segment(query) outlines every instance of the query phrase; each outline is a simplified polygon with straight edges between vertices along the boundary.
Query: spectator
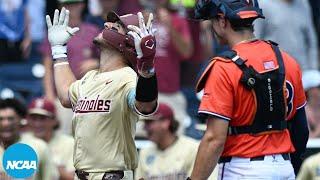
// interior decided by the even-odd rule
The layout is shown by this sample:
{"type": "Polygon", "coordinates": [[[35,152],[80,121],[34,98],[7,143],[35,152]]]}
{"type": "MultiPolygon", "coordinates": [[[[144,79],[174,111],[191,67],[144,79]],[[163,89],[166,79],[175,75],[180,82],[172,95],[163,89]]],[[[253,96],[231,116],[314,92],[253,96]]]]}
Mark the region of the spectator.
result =
{"type": "Polygon", "coordinates": [[[320,137],[320,111],[319,113],[320,105],[320,72],[317,70],[310,70],[304,72],[302,78],[303,85],[306,93],[308,104],[307,102],[306,111],[309,128],[309,137],[311,138],[315,138],[320,137]]]}
{"type": "Polygon", "coordinates": [[[320,153],[318,153],[316,154],[311,156],[306,159],[303,163],[299,173],[297,177],[297,180],[315,180],[319,178],[320,176],[320,153]]]}
{"type": "Polygon", "coordinates": [[[208,23],[194,20],[194,7],[197,0],[170,0],[170,7],[179,13],[179,15],[185,17],[188,23],[189,28],[193,44],[194,50],[191,57],[190,57],[185,61],[181,62],[181,69],[184,70],[180,72],[181,82],[181,90],[186,98],[187,104],[187,110],[188,114],[191,118],[192,122],[191,126],[186,129],[185,134],[191,137],[196,138],[201,138],[201,134],[196,131],[194,127],[198,120],[197,112],[196,110],[199,105],[199,101],[196,96],[194,88],[196,83],[197,75],[200,70],[202,62],[212,56],[212,37],[211,26],[207,27],[208,23]]]}
{"type": "MultiPolygon", "coordinates": [[[[197,141],[182,135],[180,136],[176,134],[179,124],[174,118],[174,114],[172,110],[168,105],[160,103],[159,107],[155,114],[149,117],[143,117],[142,119],[145,123],[145,129],[147,133],[148,139],[155,143],[150,147],[141,150],[139,160],[138,166],[136,170],[135,179],[143,178],[148,180],[149,179],[186,179],[191,173],[197,151],[198,143],[197,141]]],[[[211,178],[216,177],[216,174],[212,174],[211,178]]]]}
{"type": "Polygon", "coordinates": [[[189,29],[188,23],[185,18],[179,16],[178,12],[170,7],[168,0],[161,1],[153,0],[152,1],[142,2],[144,6],[154,10],[155,17],[156,20],[154,26],[157,30],[156,36],[157,42],[157,47],[155,63],[155,69],[157,74],[159,93],[158,100],[169,105],[173,110],[177,119],[181,126],[179,127],[178,134],[183,133],[186,126],[188,126],[190,122],[190,118],[186,112],[187,104],[184,96],[180,90],[180,66],[181,62],[191,57],[193,53],[193,48],[191,36],[189,29]]]}
{"type": "Polygon", "coordinates": [[[98,0],[97,3],[99,3],[102,11],[101,14],[97,15],[88,14],[85,21],[94,25],[102,29],[104,28],[104,24],[107,20],[107,14],[111,11],[115,11],[117,12],[118,7],[120,0],[98,0]]]}
{"type": "MultiPolygon", "coordinates": [[[[64,7],[70,10],[70,18],[69,23],[71,27],[79,27],[80,31],[76,35],[72,37],[68,43],[68,56],[71,68],[77,79],[79,79],[88,71],[97,67],[98,63],[97,56],[97,50],[95,46],[92,42],[93,38],[100,32],[96,26],[83,22],[81,15],[84,8],[85,7],[84,0],[59,0],[59,5],[64,7]]],[[[41,50],[43,55],[43,62],[46,70],[45,75],[43,80],[44,84],[45,97],[52,101],[56,101],[57,112],[58,118],[61,122],[61,131],[65,132],[70,134],[71,130],[71,121],[73,113],[70,109],[66,109],[61,106],[56,97],[54,89],[52,66],[52,59],[50,46],[47,37],[41,46],[41,50]]]]}
{"type": "Polygon", "coordinates": [[[320,1],[318,0],[309,0],[310,6],[312,10],[314,25],[315,23],[315,28],[317,32],[318,38],[318,45],[320,49],[320,1]]]}
{"type": "Polygon", "coordinates": [[[0,3],[0,58],[0,62],[17,62],[22,60],[28,57],[30,51],[30,47],[31,41],[29,33],[29,21],[28,17],[27,4],[28,0],[1,0],[0,3]]]}
{"type": "Polygon", "coordinates": [[[43,140],[47,143],[49,148],[52,153],[52,158],[59,172],[60,178],[62,180],[74,180],[74,172],[75,170],[73,164],[73,151],[74,141],[72,137],[68,135],[63,134],[55,131],[59,128],[59,122],[56,118],[56,109],[54,103],[44,98],[36,98],[30,103],[29,108],[29,114],[28,118],[35,136],[43,140]]]}
{"type": "Polygon", "coordinates": [[[45,34],[45,26],[44,21],[45,23],[44,17],[45,15],[46,1],[42,0],[28,0],[28,3],[27,8],[29,13],[30,25],[30,37],[32,42],[30,52],[31,50],[29,59],[37,63],[39,63],[41,58],[41,55],[38,50],[40,45],[44,38],[45,34]]]}
{"type": "Polygon", "coordinates": [[[121,14],[121,15],[130,13],[135,14],[140,11],[141,11],[142,8],[140,2],[139,4],[139,0],[120,0],[119,6],[118,9],[118,13],[121,14]]]}
{"type": "Polygon", "coordinates": [[[89,14],[94,15],[92,16],[97,16],[101,15],[102,10],[101,6],[99,2],[101,0],[88,0],[88,8],[89,14]]]}
{"type": "Polygon", "coordinates": [[[101,29],[105,28],[104,27],[104,23],[106,22],[107,15],[110,11],[114,11],[118,13],[120,15],[132,13],[130,14],[136,14],[141,8],[139,4],[138,0],[97,0],[95,1],[91,1],[91,3],[88,7],[96,5],[94,6],[101,5],[99,6],[101,9],[101,13],[95,12],[93,13],[95,14],[89,14],[86,18],[86,22],[93,24],[97,26],[101,29]]]}
{"type": "Polygon", "coordinates": [[[314,26],[308,1],[298,0],[261,0],[259,2],[264,14],[267,19],[256,21],[255,28],[255,33],[257,37],[263,39],[272,40],[280,44],[282,49],[292,55],[298,62],[303,70],[314,69],[318,69],[319,65],[318,61],[318,53],[317,38],[315,32],[314,26]]]}
{"type": "MultiPolygon", "coordinates": [[[[22,134],[20,131],[20,124],[21,120],[25,117],[27,109],[18,101],[14,99],[0,99],[0,142],[1,140],[0,153],[2,158],[4,150],[8,148],[11,145],[18,142],[26,144],[32,147],[36,152],[38,156],[38,170],[35,175],[30,180],[52,180],[57,177],[57,172],[53,164],[50,159],[49,150],[45,142],[29,134],[22,134]]],[[[1,162],[0,171],[0,175],[1,179],[10,178],[5,174],[1,162]]]]}

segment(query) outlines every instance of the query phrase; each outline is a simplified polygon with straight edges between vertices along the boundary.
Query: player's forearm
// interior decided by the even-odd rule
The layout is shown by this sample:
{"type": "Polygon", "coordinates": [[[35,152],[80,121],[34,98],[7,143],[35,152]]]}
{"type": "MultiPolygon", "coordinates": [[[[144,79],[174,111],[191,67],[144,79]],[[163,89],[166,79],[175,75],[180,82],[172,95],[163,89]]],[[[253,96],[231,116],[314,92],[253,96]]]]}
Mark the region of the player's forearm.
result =
{"type": "Polygon", "coordinates": [[[224,146],[224,141],[222,140],[217,139],[209,134],[207,133],[206,133],[203,138],[199,146],[199,147],[194,167],[192,172],[191,179],[194,180],[206,180],[211,174],[214,169],[223,150],[224,146]]]}
{"type": "Polygon", "coordinates": [[[43,60],[43,64],[45,68],[45,74],[43,78],[43,86],[46,98],[51,99],[49,100],[54,100],[55,98],[54,88],[53,83],[54,83],[53,76],[52,68],[53,64],[52,59],[50,56],[45,56],[43,60]]]}
{"type": "Polygon", "coordinates": [[[156,109],[157,103],[158,92],[157,83],[157,78],[155,74],[150,77],[145,77],[139,76],[139,77],[136,89],[136,97],[135,106],[139,112],[140,112],[143,114],[148,114],[152,113],[156,109]]]}
{"type": "Polygon", "coordinates": [[[193,53],[193,45],[190,38],[187,39],[182,36],[182,34],[172,27],[170,28],[171,36],[173,39],[172,41],[174,45],[180,54],[185,58],[189,58],[193,53]]]}
{"type": "Polygon", "coordinates": [[[309,135],[308,125],[306,117],[305,109],[303,106],[302,108],[298,109],[295,115],[291,121],[288,121],[291,123],[290,134],[292,143],[295,148],[295,152],[290,154],[291,158],[291,162],[293,166],[296,176],[299,171],[300,167],[302,163],[302,157],[305,152],[308,139],[309,135]]]}
{"type": "Polygon", "coordinates": [[[77,80],[72,72],[70,67],[66,58],[58,58],[54,63],[54,77],[57,94],[59,99],[61,103],[64,107],[71,107],[71,105],[68,94],[68,91],[71,84],[77,80]]]}

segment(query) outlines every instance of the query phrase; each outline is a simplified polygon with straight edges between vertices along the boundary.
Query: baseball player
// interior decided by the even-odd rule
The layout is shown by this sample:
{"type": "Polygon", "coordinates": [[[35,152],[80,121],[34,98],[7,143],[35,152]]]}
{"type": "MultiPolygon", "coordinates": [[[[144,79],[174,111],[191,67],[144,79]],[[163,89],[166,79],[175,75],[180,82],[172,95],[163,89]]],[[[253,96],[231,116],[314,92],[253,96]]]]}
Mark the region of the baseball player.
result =
{"type": "Polygon", "coordinates": [[[55,104],[46,98],[36,98],[29,104],[28,115],[28,119],[30,123],[33,134],[38,138],[42,139],[47,143],[50,150],[52,154],[52,158],[55,165],[56,165],[59,172],[60,179],[67,180],[74,180],[74,170],[72,154],[73,155],[74,140],[71,136],[57,131],[59,127],[60,123],[56,117],[56,111],[55,104]]]}
{"type": "Polygon", "coordinates": [[[257,0],[201,0],[197,2],[196,13],[196,18],[211,20],[213,31],[220,43],[229,45],[233,49],[213,58],[200,78],[197,85],[197,91],[204,90],[198,113],[207,119],[207,129],[200,144],[196,160],[191,177],[191,180],[206,179],[219,162],[219,179],[295,179],[295,175],[293,165],[298,169],[301,162],[301,153],[305,150],[308,137],[308,130],[304,108],[306,101],[301,80],[301,70],[296,61],[288,54],[280,50],[275,42],[256,39],[253,33],[253,21],[258,18],[264,18],[262,11],[259,7],[257,0]],[[292,164],[289,157],[292,152],[296,152],[291,158],[292,164]]]}
{"type": "Polygon", "coordinates": [[[32,134],[28,133],[21,134],[20,129],[20,125],[21,119],[25,117],[27,110],[18,100],[14,99],[0,99],[0,152],[0,180],[11,180],[13,179],[6,174],[2,165],[2,160],[4,152],[9,146],[15,143],[23,143],[28,145],[32,147],[35,151],[37,155],[38,159],[38,168],[36,173],[30,178],[27,180],[54,180],[58,178],[57,170],[53,164],[50,158],[50,152],[48,147],[46,143],[40,139],[36,138],[32,134]]]}
{"type": "Polygon", "coordinates": [[[311,156],[304,160],[303,164],[302,164],[301,168],[297,177],[297,180],[316,180],[320,179],[320,153],[318,153],[311,156]]]}
{"type": "MultiPolygon", "coordinates": [[[[138,166],[135,172],[135,179],[138,180],[141,178],[148,180],[164,179],[185,180],[191,173],[199,143],[194,139],[181,135],[177,135],[179,123],[176,119],[175,121],[173,110],[167,104],[159,103],[158,109],[152,116],[140,118],[145,122],[145,129],[147,133],[148,139],[154,143],[150,147],[140,150],[139,155],[139,161],[138,166]]],[[[210,179],[216,179],[216,173],[214,173],[210,179]]]]}
{"type": "Polygon", "coordinates": [[[46,17],[48,28],[48,38],[52,48],[52,53],[54,61],[54,74],[58,97],[63,106],[72,108],[74,112],[73,122],[73,135],[75,139],[74,158],[74,164],[76,171],[77,178],[82,180],[85,179],[95,180],[104,179],[133,179],[133,174],[132,170],[136,168],[137,164],[137,153],[134,141],[135,127],[139,115],[146,115],[155,111],[157,106],[157,82],[153,67],[155,51],[155,39],[153,34],[152,23],[153,16],[150,14],[146,25],[142,13],[137,15],[129,14],[119,17],[115,12],[110,12],[107,16],[107,21],[103,30],[93,41],[101,50],[99,69],[90,71],[84,75],[82,79],[76,80],[73,75],[68,64],[66,42],[80,29],[76,27],[68,27],[69,11],[63,8],[60,13],[56,9],[52,23],[49,16],[46,17]],[[137,75],[133,68],[137,70],[138,76],[137,75]]]}

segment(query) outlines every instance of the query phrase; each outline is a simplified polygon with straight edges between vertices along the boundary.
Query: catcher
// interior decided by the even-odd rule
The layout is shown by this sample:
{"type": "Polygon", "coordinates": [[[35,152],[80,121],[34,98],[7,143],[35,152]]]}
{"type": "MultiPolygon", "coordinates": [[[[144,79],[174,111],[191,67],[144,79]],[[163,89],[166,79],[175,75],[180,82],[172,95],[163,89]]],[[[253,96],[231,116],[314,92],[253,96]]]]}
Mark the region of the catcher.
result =
{"type": "Polygon", "coordinates": [[[298,169],[301,162],[301,155],[305,150],[308,137],[308,130],[304,108],[306,101],[301,79],[301,70],[294,58],[279,49],[276,43],[255,38],[253,31],[253,23],[255,19],[264,17],[258,4],[258,0],[198,0],[195,13],[197,18],[211,20],[213,30],[220,43],[229,45],[232,49],[223,53],[217,57],[213,58],[198,82],[197,91],[204,90],[204,94],[198,112],[207,119],[207,129],[199,147],[191,178],[195,180],[206,179],[217,164],[219,164],[219,179],[231,180],[238,179],[295,179],[294,168],[298,169]]]}

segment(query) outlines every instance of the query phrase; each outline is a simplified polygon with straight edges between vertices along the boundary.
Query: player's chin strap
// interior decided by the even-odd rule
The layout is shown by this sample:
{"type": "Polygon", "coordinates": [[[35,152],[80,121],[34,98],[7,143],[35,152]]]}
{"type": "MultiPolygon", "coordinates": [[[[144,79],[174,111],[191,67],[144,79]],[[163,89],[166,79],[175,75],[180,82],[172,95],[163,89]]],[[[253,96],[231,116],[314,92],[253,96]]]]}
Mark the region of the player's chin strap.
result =
{"type": "Polygon", "coordinates": [[[231,59],[242,71],[242,75],[240,81],[245,88],[253,93],[256,103],[256,111],[255,116],[251,125],[239,126],[229,126],[229,135],[247,134],[261,134],[270,133],[273,131],[281,131],[287,129],[286,112],[285,87],[285,70],[281,53],[275,42],[267,41],[271,46],[276,56],[278,62],[279,68],[275,68],[269,71],[263,73],[259,73],[251,66],[248,67],[243,59],[234,51],[228,51],[221,55],[225,58],[231,59]]]}

